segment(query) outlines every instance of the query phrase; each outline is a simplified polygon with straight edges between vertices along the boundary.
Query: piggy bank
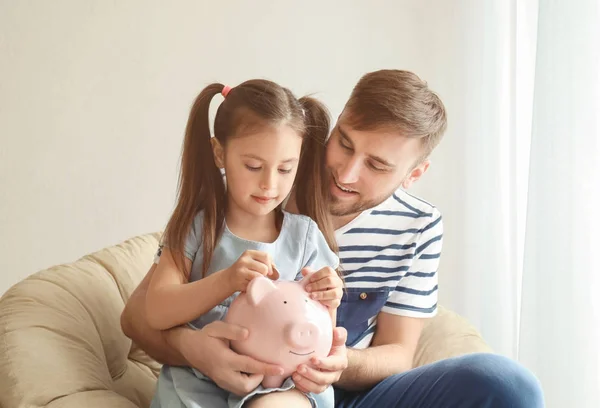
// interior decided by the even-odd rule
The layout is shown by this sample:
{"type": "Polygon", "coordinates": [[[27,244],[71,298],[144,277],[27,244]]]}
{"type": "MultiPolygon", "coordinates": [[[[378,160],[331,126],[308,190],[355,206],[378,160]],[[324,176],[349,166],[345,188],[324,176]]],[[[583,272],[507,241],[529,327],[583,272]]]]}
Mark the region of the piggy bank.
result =
{"type": "Polygon", "coordinates": [[[284,369],[283,375],[277,376],[265,376],[262,383],[265,388],[276,388],[281,386],[284,380],[297,370],[298,365],[308,362],[312,357],[326,357],[331,349],[333,336],[332,322],[328,309],[319,302],[311,299],[305,289],[309,274],[300,281],[273,281],[264,277],[257,277],[248,284],[247,291],[240,294],[232,303],[224,321],[246,327],[250,333],[244,341],[231,341],[231,348],[238,353],[250,356],[260,361],[278,365],[284,369]]]}

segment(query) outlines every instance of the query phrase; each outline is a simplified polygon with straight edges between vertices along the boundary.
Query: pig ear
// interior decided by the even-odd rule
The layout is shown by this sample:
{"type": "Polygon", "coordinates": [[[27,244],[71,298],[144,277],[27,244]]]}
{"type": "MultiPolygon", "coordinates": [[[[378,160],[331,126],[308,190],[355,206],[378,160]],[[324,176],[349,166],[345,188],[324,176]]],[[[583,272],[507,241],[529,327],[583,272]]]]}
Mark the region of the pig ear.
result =
{"type": "Polygon", "coordinates": [[[247,293],[250,304],[254,306],[258,305],[261,300],[269,293],[277,289],[272,280],[262,276],[253,279],[248,285],[247,289],[247,293]]]}

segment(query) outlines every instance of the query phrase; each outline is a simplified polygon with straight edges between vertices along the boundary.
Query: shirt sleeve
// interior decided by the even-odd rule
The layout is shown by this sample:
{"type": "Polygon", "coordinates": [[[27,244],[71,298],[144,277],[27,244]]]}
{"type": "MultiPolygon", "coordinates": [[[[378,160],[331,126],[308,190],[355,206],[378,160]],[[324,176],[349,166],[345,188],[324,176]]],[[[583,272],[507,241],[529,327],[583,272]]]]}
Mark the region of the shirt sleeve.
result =
{"type": "MultiPolygon", "coordinates": [[[[305,250],[302,262],[302,268],[309,267],[316,271],[325,267],[329,267],[336,269],[339,265],[339,258],[329,247],[323,235],[314,221],[310,220],[307,232],[305,250]]],[[[295,279],[298,280],[303,277],[300,270],[295,279]]]]}
{"type": "Polygon", "coordinates": [[[428,223],[422,228],[414,250],[412,263],[408,271],[400,280],[396,288],[390,295],[382,310],[387,313],[409,317],[426,318],[435,316],[437,312],[438,292],[438,268],[442,249],[443,237],[443,227],[442,216],[436,209],[428,219],[428,223]]]}
{"type": "MultiPolygon", "coordinates": [[[[203,214],[202,212],[199,212],[194,218],[187,237],[184,243],[184,248],[183,248],[185,256],[193,262],[202,242],[203,214]]],[[[163,242],[159,247],[155,255],[154,259],[154,263],[159,264],[160,258],[163,248],[169,248],[168,242],[163,242]]]]}

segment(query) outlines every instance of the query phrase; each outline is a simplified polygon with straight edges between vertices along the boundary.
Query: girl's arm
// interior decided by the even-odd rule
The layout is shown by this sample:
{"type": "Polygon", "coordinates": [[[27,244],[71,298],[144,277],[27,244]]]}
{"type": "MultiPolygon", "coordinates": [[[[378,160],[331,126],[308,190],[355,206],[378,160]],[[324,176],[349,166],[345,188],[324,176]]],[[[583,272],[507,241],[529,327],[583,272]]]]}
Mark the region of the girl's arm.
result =
{"type": "MultiPolygon", "coordinates": [[[[154,330],[165,330],[192,321],[213,308],[235,292],[224,275],[226,270],[219,271],[197,281],[188,284],[188,276],[176,266],[171,252],[168,248],[164,248],[161,254],[160,261],[155,270],[149,284],[146,296],[146,310],[148,323],[154,330]]],[[[186,258],[185,263],[186,270],[191,270],[192,261],[186,258]]]]}

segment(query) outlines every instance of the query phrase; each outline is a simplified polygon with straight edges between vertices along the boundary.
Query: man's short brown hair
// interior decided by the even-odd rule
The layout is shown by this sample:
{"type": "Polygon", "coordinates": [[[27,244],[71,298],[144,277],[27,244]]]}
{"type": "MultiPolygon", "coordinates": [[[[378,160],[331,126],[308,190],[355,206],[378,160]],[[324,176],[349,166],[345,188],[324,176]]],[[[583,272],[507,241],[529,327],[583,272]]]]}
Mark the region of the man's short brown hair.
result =
{"type": "Polygon", "coordinates": [[[423,139],[424,150],[422,158],[426,158],[439,143],[447,126],[445,107],[439,97],[428,87],[427,83],[411,72],[399,70],[381,70],[366,74],[359,81],[355,87],[345,108],[350,125],[357,130],[367,131],[381,129],[391,130],[400,132],[403,136],[423,139]]]}

